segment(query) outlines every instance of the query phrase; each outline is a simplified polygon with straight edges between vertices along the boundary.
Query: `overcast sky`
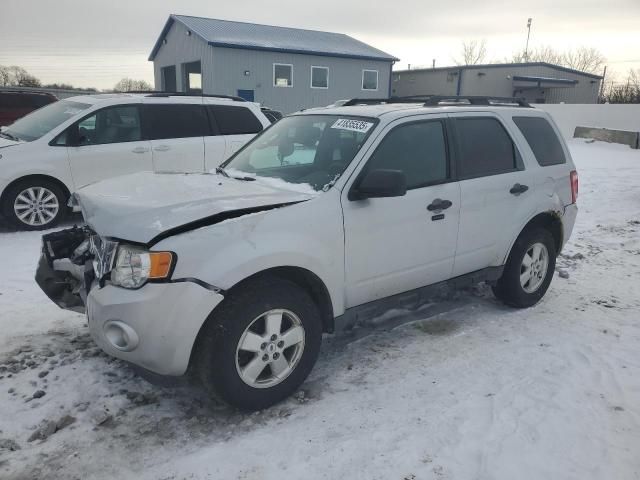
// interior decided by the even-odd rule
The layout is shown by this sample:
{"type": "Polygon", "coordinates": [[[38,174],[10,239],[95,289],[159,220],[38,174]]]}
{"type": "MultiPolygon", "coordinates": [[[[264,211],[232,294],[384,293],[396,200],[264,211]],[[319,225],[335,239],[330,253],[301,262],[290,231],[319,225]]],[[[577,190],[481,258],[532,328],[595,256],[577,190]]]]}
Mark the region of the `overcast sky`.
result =
{"type": "Polygon", "coordinates": [[[243,0],[0,0],[0,65],[21,65],[45,82],[63,82],[85,87],[110,88],[124,76],[153,81],[151,63],[147,61],[149,53],[169,14],[173,13],[339,32],[353,36],[401,59],[395,69],[430,64],[434,58],[438,67],[452,64],[464,40],[487,39],[488,60],[502,60],[513,52],[525,48],[527,17],[533,17],[530,46],[550,45],[558,49],[567,49],[583,45],[597,48],[607,57],[609,69],[622,81],[629,68],[640,68],[640,0],[427,0],[397,0],[390,2],[331,0],[312,2],[301,0],[270,1],[243,0]]]}

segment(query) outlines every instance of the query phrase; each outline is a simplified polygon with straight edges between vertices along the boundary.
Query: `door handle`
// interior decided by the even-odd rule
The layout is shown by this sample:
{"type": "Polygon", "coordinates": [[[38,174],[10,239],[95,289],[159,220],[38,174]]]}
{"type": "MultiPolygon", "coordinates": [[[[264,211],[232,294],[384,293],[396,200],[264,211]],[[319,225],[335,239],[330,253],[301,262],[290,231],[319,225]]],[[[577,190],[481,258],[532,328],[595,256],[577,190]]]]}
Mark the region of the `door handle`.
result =
{"type": "Polygon", "coordinates": [[[526,185],[524,185],[517,183],[508,191],[512,194],[517,196],[527,191],[530,188],[526,185]]]}
{"type": "Polygon", "coordinates": [[[155,147],[154,150],[160,152],[164,152],[170,150],[170,147],[167,145],[162,145],[155,147]]]}
{"type": "Polygon", "coordinates": [[[452,202],[448,200],[444,200],[437,198],[431,204],[427,206],[427,210],[432,211],[438,211],[447,209],[452,206],[452,202]]]}
{"type": "Polygon", "coordinates": [[[137,147],[132,150],[132,153],[140,154],[145,153],[149,150],[148,149],[144,147],[137,147]]]}

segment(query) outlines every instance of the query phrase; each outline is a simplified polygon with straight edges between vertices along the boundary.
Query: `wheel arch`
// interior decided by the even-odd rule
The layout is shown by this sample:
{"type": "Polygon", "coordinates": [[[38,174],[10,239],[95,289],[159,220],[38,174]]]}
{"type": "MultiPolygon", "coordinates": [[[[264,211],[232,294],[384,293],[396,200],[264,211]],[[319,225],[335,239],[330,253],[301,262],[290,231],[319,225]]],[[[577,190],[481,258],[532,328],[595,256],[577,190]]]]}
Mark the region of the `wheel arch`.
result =
{"type": "Polygon", "coordinates": [[[502,262],[506,262],[511,252],[516,241],[523,233],[531,229],[540,227],[548,230],[552,235],[554,239],[554,243],[556,250],[556,254],[559,254],[563,244],[563,229],[562,218],[560,214],[552,209],[538,214],[531,218],[520,230],[517,235],[512,241],[506,256],[502,262]]]}
{"type": "MultiPolygon", "coordinates": [[[[329,333],[333,333],[334,329],[334,310],[329,291],[324,282],[316,274],[305,268],[294,266],[281,266],[277,267],[271,267],[253,274],[239,281],[229,289],[225,290],[224,295],[226,297],[233,294],[233,292],[247,283],[261,277],[276,276],[293,282],[307,292],[318,307],[320,312],[322,323],[322,332],[329,333]]],[[[193,343],[189,363],[189,370],[191,370],[194,362],[194,354],[197,350],[201,342],[201,338],[211,318],[211,313],[202,324],[193,343]]]]}
{"type": "Polygon", "coordinates": [[[0,195],[0,206],[3,206],[7,195],[10,190],[16,185],[23,182],[31,180],[45,180],[52,183],[61,188],[68,199],[71,194],[70,190],[64,182],[57,178],[53,176],[45,174],[30,174],[18,178],[14,180],[8,184],[0,195]]]}

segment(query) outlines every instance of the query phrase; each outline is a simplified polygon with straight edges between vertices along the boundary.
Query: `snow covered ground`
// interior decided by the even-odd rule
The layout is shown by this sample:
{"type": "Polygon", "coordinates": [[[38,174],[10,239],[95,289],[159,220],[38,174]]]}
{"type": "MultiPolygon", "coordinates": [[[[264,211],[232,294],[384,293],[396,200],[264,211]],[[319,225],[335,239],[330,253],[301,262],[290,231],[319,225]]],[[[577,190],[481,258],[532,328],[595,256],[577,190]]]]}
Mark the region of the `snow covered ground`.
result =
{"type": "Polygon", "coordinates": [[[337,338],[328,337],[315,370],[295,398],[256,414],[243,414],[209,403],[190,387],[158,388],[143,381],[126,365],[102,355],[90,340],[83,316],[58,310],[39,290],[32,279],[38,253],[40,233],[0,233],[0,479],[95,479],[118,478],[169,479],[521,479],[640,479],[640,153],[623,146],[574,141],[571,148],[580,173],[580,211],[574,235],[557,263],[570,278],[555,278],[545,299],[533,309],[518,311],[499,305],[484,286],[416,311],[387,314],[376,328],[337,338]]]}

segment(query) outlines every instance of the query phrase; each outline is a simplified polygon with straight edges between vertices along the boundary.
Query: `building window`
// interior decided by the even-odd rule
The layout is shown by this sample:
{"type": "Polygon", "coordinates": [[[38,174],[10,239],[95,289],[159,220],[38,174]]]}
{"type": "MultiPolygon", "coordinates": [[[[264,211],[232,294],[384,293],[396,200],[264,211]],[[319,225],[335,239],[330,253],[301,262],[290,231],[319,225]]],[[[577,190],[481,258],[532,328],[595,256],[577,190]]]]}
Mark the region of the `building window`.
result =
{"type": "Polygon", "coordinates": [[[363,70],[362,75],[362,90],[371,90],[373,91],[378,90],[378,70],[363,70]]]}
{"type": "Polygon", "coordinates": [[[202,94],[202,78],[201,61],[196,61],[182,64],[183,76],[183,92],[189,93],[202,94]]]}
{"type": "Polygon", "coordinates": [[[273,83],[275,87],[293,87],[293,65],[289,64],[279,64],[275,63],[273,66],[273,83]]]}
{"type": "Polygon", "coordinates": [[[328,88],[329,68],[327,67],[311,66],[311,88],[315,88],[326,89],[328,88]]]}

